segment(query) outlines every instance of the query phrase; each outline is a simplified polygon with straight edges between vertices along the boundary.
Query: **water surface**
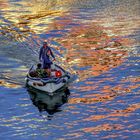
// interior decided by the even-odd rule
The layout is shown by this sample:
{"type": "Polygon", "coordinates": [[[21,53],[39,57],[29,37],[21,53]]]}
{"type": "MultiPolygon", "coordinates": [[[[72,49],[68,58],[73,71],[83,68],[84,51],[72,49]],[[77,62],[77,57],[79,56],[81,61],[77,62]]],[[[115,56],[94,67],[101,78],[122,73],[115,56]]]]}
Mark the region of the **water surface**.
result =
{"type": "Polygon", "coordinates": [[[108,0],[104,1],[90,0],[64,0],[63,2],[59,0],[43,0],[37,1],[33,0],[29,1],[25,0],[1,0],[0,3],[0,76],[0,107],[1,111],[0,116],[0,138],[6,140],[13,138],[15,140],[27,140],[31,139],[36,140],[79,140],[77,139],[85,140],[98,139],[109,140],[114,139],[118,140],[125,139],[138,140],[140,137],[140,119],[139,115],[140,111],[140,91],[139,84],[140,80],[139,53],[139,43],[140,29],[139,31],[140,19],[139,10],[140,4],[139,0],[108,0]],[[36,91],[30,92],[26,89],[24,80],[27,72],[30,66],[38,61],[38,51],[44,39],[47,39],[55,55],[59,65],[68,70],[76,77],[74,82],[69,87],[69,92],[63,91],[54,97],[50,97],[41,93],[36,91]]]}

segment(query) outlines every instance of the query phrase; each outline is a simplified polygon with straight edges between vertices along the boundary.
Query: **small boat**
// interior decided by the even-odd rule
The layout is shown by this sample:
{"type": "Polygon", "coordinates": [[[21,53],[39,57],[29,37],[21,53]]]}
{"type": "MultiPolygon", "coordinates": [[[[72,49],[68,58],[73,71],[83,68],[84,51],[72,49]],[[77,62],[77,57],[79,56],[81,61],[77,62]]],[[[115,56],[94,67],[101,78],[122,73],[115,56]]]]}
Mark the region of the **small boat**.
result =
{"type": "Polygon", "coordinates": [[[38,66],[34,65],[30,68],[26,77],[26,86],[29,87],[34,88],[41,91],[48,92],[46,93],[51,94],[57,91],[63,89],[61,88],[67,87],[69,83],[72,76],[69,72],[66,71],[61,67],[56,64],[52,64],[51,69],[51,75],[52,76],[43,78],[35,77],[31,76],[31,73],[35,71],[37,67],[38,66]]]}

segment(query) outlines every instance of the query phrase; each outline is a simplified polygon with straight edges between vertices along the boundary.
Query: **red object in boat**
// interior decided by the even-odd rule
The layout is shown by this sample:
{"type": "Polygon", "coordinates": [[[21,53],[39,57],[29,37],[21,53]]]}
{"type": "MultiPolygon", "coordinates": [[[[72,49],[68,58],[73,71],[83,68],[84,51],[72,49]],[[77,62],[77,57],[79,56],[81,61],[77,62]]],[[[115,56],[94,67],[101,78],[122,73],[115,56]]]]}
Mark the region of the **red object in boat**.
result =
{"type": "Polygon", "coordinates": [[[55,72],[55,76],[57,77],[61,77],[62,75],[61,71],[59,70],[55,72]]]}

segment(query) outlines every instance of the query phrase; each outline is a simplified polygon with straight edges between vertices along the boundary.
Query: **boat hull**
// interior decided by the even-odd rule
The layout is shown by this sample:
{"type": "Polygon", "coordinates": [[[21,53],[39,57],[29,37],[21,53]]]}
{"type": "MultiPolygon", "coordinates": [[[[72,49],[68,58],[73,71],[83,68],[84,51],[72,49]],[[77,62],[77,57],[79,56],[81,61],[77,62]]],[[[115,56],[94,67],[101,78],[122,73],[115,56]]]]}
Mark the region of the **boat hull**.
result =
{"type": "Polygon", "coordinates": [[[67,72],[60,67],[56,65],[55,67],[57,67],[55,68],[62,71],[62,75],[61,77],[57,77],[43,78],[38,78],[32,77],[30,76],[30,72],[33,68],[30,69],[27,75],[26,79],[26,83],[27,87],[31,87],[36,89],[42,91],[49,93],[52,93],[57,91],[63,88],[63,87],[67,87],[69,83],[71,76],[71,74],[67,72]]]}

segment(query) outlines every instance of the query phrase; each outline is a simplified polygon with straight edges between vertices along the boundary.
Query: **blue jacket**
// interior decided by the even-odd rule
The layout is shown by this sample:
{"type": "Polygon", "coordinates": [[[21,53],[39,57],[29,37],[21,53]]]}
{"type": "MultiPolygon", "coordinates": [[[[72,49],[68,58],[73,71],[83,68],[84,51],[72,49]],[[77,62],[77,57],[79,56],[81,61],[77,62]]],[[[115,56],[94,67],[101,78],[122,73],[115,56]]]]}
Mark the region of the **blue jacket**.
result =
{"type": "Polygon", "coordinates": [[[50,63],[52,63],[51,59],[50,61],[50,56],[52,56],[55,60],[55,58],[52,52],[50,47],[48,47],[44,48],[43,45],[40,49],[39,56],[39,60],[42,60],[43,62],[43,64],[50,63]]]}

